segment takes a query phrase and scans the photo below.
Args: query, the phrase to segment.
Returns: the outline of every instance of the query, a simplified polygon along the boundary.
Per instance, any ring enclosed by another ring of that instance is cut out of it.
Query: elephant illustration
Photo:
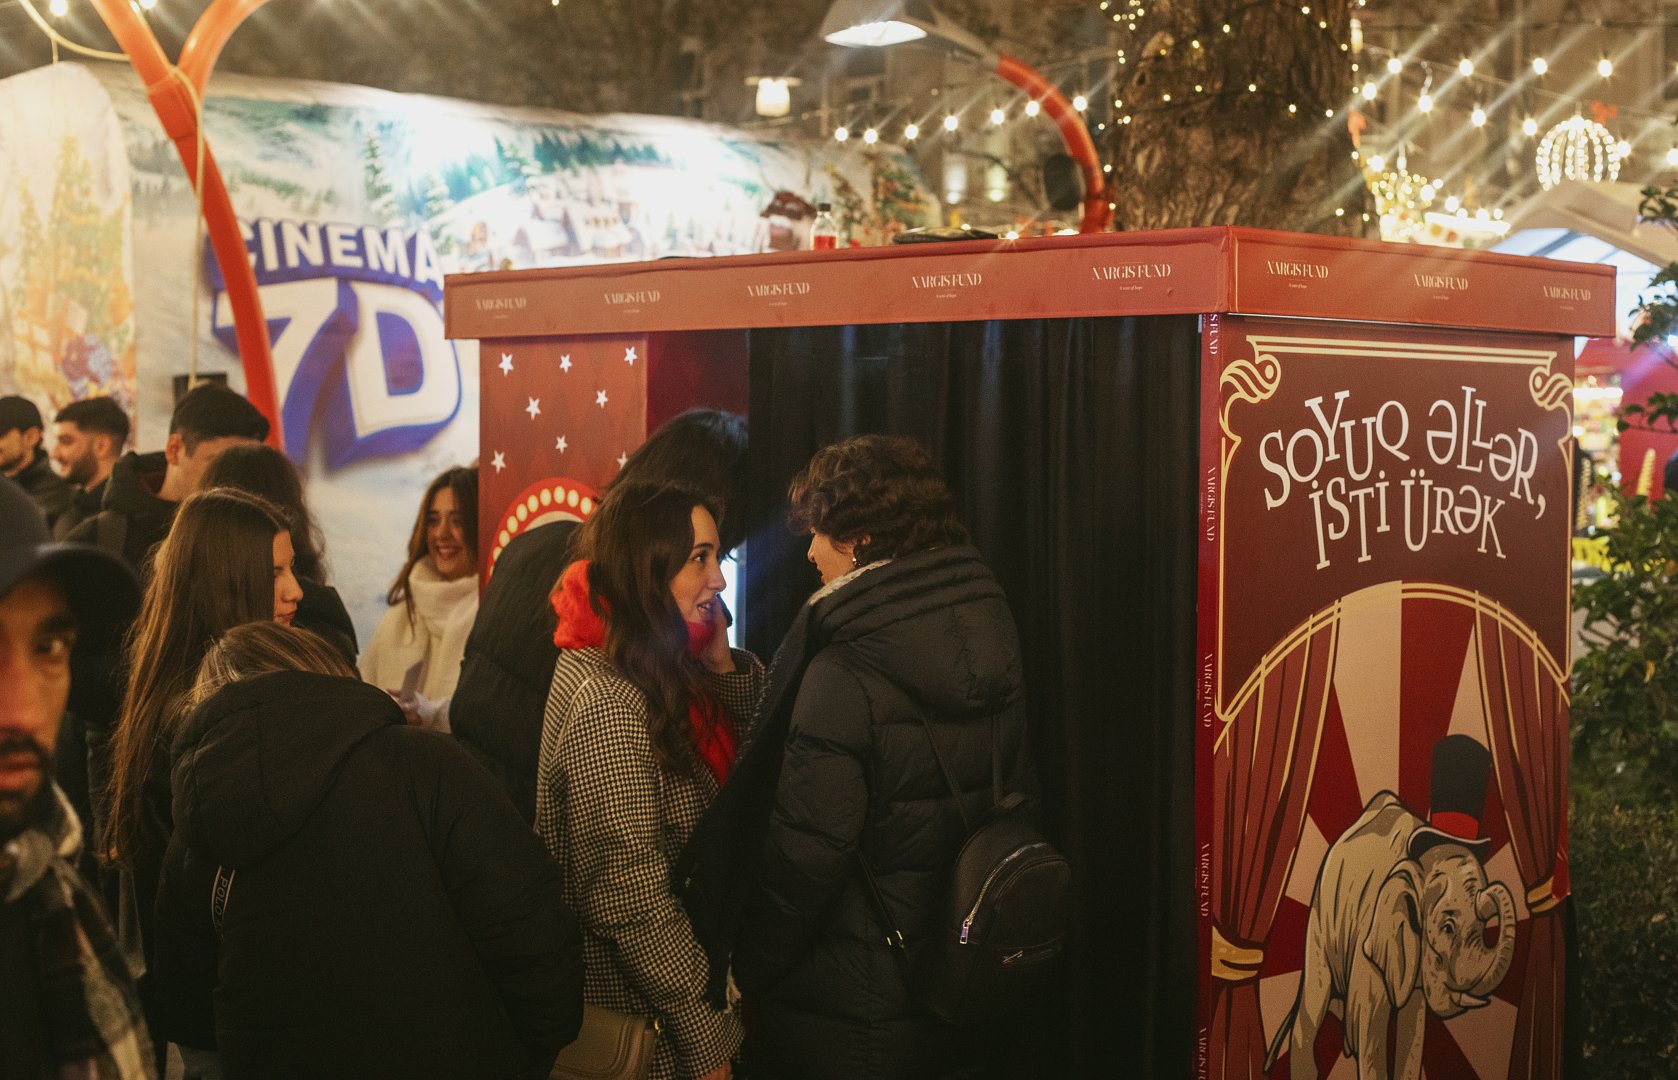
[[[1392,1075],[1400,1080],[1419,1080],[1426,1011],[1446,1019],[1485,1005],[1508,971],[1515,949],[1515,906],[1508,886],[1487,880],[1482,861],[1490,842],[1477,837],[1490,761],[1485,748],[1468,736],[1454,735],[1441,740],[1434,751],[1433,806],[1429,820],[1418,818],[1390,791],[1372,796],[1360,817],[1332,844],[1323,861],[1311,901],[1300,986],[1292,1009],[1276,1033],[1265,1062],[1267,1072],[1287,1049],[1292,1080],[1316,1080],[1315,1040],[1328,1012],[1343,1020],[1343,1052],[1356,1060],[1358,1080],[1388,1080],[1388,1021],[1397,1013]]]

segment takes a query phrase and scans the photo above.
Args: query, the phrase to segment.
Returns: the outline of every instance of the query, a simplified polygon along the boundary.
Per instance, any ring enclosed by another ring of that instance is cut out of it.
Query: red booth
[[[761,508],[783,504],[787,479],[821,445],[862,431],[903,432],[923,439],[941,464],[1020,624],[1045,825],[1077,867],[1076,926],[1056,991],[1020,1022],[1025,1037],[1011,1076],[1329,1076],[1342,1056],[1442,1079],[1560,1076],[1564,945],[1571,388],[1576,337],[1613,333],[1613,269],[1467,252],[1218,228],[451,276],[444,291],[449,336],[482,342],[481,545],[487,572],[510,539],[546,520],[586,517],[625,455],[660,421],[696,404],[729,408],[749,417],[751,490]],[[765,658],[816,581],[799,539],[771,523],[747,541],[740,611],[744,642]]]

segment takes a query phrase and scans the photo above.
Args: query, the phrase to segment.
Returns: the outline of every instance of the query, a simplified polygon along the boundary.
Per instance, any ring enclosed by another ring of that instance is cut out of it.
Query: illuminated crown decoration
[[[1552,127],[1543,137],[1536,152],[1536,163],[1540,185],[1547,190],[1566,180],[1597,182],[1616,179],[1621,165],[1614,136],[1601,124],[1576,115]]]

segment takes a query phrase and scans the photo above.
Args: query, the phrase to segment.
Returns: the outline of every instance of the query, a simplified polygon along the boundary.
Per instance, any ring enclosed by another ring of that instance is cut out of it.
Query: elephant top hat
[[[1490,840],[1481,836],[1481,822],[1492,765],[1490,752],[1480,743],[1468,735],[1447,735],[1435,744],[1432,755],[1431,798],[1427,823],[1416,828],[1409,842],[1409,857],[1415,858],[1437,844],[1454,843],[1468,848],[1483,859],[1490,847]]]

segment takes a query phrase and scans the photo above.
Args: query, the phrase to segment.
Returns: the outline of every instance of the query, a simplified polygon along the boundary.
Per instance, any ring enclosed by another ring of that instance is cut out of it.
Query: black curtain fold
[[[905,433],[926,442],[950,482],[973,536],[1007,593],[1020,630],[1030,702],[1031,736],[1049,835],[1069,854],[1077,871],[1076,921],[1060,986],[1019,1023],[1027,1033],[1015,1059],[998,1064],[1000,1076],[1182,1077],[1191,1070],[1195,993],[1193,712],[1200,346],[1197,316],[1152,316],[752,330],[750,336],[751,497],[757,506],[784,505],[788,479],[824,444],[865,432]],[[753,536],[747,552],[744,627],[748,647],[767,657],[818,580],[804,558],[807,539],[772,529]]]

